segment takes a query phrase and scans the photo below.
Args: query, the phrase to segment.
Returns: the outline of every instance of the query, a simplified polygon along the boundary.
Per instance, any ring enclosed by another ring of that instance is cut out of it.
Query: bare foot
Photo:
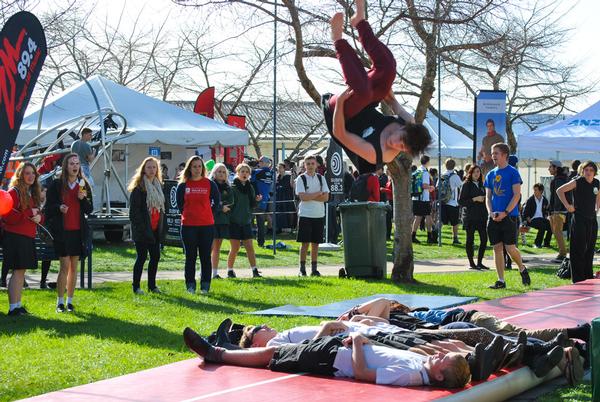
[[[350,22],[351,25],[356,28],[356,27],[360,21],[365,20],[366,16],[365,5],[365,0],[356,0],[355,2],[356,10],[355,14],[351,17]]]
[[[339,12],[339,13],[334,14],[330,21],[331,29],[331,35],[332,39],[334,42],[338,40],[342,39],[343,33],[344,17],[343,13]]]

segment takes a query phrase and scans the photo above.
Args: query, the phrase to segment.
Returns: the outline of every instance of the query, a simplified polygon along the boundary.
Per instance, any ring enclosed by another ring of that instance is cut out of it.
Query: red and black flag
[[[215,87],[208,87],[198,95],[196,102],[194,106],[194,113],[200,114],[210,118],[214,120],[214,105]]]
[[[47,54],[46,40],[43,29],[38,19],[31,13],[23,11],[11,16],[0,33],[0,178],[3,177],[27,106]]]

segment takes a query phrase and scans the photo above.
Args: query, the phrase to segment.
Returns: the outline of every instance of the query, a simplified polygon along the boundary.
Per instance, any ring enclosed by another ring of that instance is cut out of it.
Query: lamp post
[[[274,50],[273,55],[273,129],[272,145],[273,151],[272,165],[271,167],[272,175],[272,238],[273,254],[276,255],[276,234],[277,230],[276,211],[277,200],[276,189],[276,183],[277,175],[276,167],[278,162],[276,133],[277,131],[277,57],[277,6],[278,0],[274,1],[274,29],[273,46]]]

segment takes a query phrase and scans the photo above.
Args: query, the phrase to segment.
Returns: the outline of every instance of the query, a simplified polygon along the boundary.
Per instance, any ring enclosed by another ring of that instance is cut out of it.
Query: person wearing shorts
[[[222,243],[224,239],[230,239],[230,214],[233,203],[233,193],[229,181],[229,173],[225,164],[217,162],[211,171],[209,177],[218,187],[221,197],[221,204],[220,208],[216,208],[214,213],[215,227],[215,231],[213,240],[211,253],[212,269],[212,279],[221,279],[218,273],[218,268]]]
[[[518,170],[508,163],[509,149],[508,145],[504,143],[500,143],[492,145],[492,158],[496,166],[486,176],[484,184],[486,191],[486,205],[489,215],[487,230],[489,240],[493,247],[498,279],[490,288],[495,289],[502,289],[506,287],[504,276],[505,262],[503,251],[504,246],[507,252],[519,268],[523,284],[530,286],[531,282],[527,268],[523,264],[520,253],[516,246],[517,233],[518,205],[520,198],[522,181]]]
[[[304,159],[304,165],[306,172],[296,178],[295,191],[300,200],[298,211],[298,224],[297,241],[301,243],[300,254],[300,263],[299,276],[306,276],[306,258],[309,244],[311,248],[311,276],[320,276],[317,266],[319,243],[323,242],[323,238],[325,222],[325,203],[329,198],[329,190],[325,178],[316,172],[317,166],[317,159],[313,156],[309,156]]]
[[[243,163],[236,166],[236,176],[231,187],[232,205],[229,214],[230,225],[229,226],[229,237],[231,246],[227,261],[228,271],[227,278],[236,278],[233,266],[241,245],[243,243],[252,272],[252,277],[257,278],[261,277],[256,265],[256,259],[253,245],[252,220],[252,210],[262,198],[261,194],[256,194],[254,188],[249,180],[251,175],[251,167],[247,164]]]
[[[420,243],[416,236],[422,220],[425,219],[425,225],[427,232],[427,243],[435,243],[435,240],[432,235],[432,220],[431,213],[430,192],[434,191],[434,186],[430,185],[430,175],[427,166],[430,160],[429,155],[423,155],[420,159],[421,166],[413,174],[413,181],[416,174],[421,175],[421,188],[412,195],[412,201],[413,213],[415,217],[412,226],[412,243]]]

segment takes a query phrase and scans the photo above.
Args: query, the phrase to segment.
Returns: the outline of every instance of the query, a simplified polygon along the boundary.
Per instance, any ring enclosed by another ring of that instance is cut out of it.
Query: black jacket
[[[557,189],[568,182],[569,180],[567,176],[561,173],[562,174],[557,175],[551,180],[550,189],[549,212],[561,212],[565,213],[567,212],[565,207],[560,200],[556,192]],[[572,199],[571,191],[564,194],[570,203]]]
[[[480,183],[479,187],[472,181],[465,181],[461,189],[459,199],[459,205],[464,207],[463,210],[463,222],[475,222],[486,221],[488,217],[488,214],[485,202],[474,202],[473,197],[484,196],[485,198],[486,192],[484,186]]]
[[[46,203],[44,207],[44,212],[48,229],[56,241],[63,241],[64,226],[63,225],[63,216],[59,206],[63,204],[62,197],[62,183],[60,179],[54,179],[48,188],[46,198]],[[93,210],[92,191],[88,183],[86,182],[87,197],[80,201],[80,226],[82,245],[82,256],[87,255],[87,242],[90,232],[86,215],[90,214]]]
[[[129,215],[131,223],[132,239],[136,242],[151,244],[155,244],[155,238],[151,226],[151,219],[147,204],[147,193],[138,187],[136,187],[131,193],[130,198]],[[159,224],[157,229],[159,242],[161,243],[165,240],[167,226],[165,223],[165,217],[164,212],[160,212]]]
[[[536,210],[536,205],[535,196],[533,195],[527,199],[522,215],[523,219],[526,221],[534,217]],[[545,196],[542,195],[542,217],[545,218],[548,216],[548,211],[549,203]]]

